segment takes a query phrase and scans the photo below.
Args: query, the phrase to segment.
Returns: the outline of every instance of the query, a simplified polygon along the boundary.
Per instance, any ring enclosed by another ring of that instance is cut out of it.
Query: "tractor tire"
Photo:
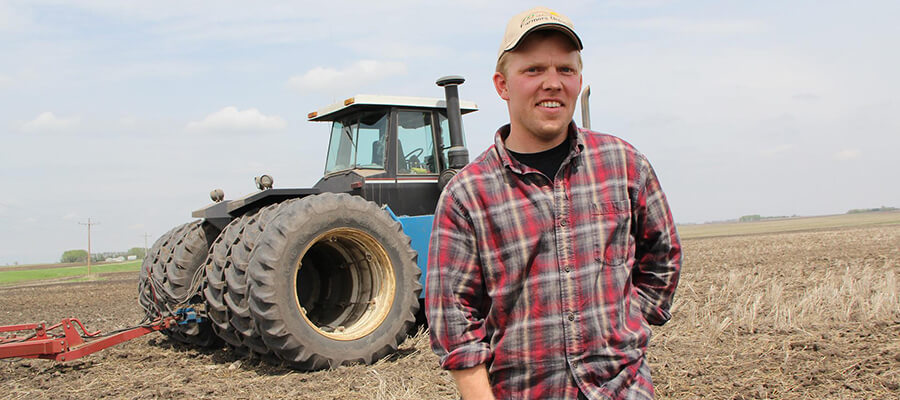
[[[149,277],[152,276],[153,265],[158,264],[171,257],[171,252],[172,248],[168,244],[171,240],[172,235],[183,227],[183,225],[171,229],[156,240],[145,256],[139,274],[139,303],[143,310],[148,321],[162,316],[165,310],[158,308],[159,304],[164,304],[164,301],[158,303],[158,299],[164,294],[158,294],[151,285]]]
[[[327,193],[306,197],[285,204],[260,237],[251,257],[248,269],[250,285],[250,311],[266,345],[292,368],[314,370],[354,363],[370,364],[396,350],[414,324],[419,305],[418,298],[422,290],[416,252],[412,250],[409,237],[403,233],[402,226],[377,205],[356,196]]]
[[[159,290],[150,290],[150,297],[141,300],[142,305],[153,303],[149,309],[145,305],[145,309],[166,313],[169,309],[174,310],[188,304],[204,303],[202,296],[202,287],[204,279],[202,267],[207,257],[211,242],[219,234],[214,228],[200,219],[177,227],[165,234],[156,242],[142,265],[141,280],[147,280],[140,283],[141,297],[146,297],[151,279],[157,283],[154,287]],[[197,324],[177,325],[162,332],[179,341],[206,347],[216,345],[220,342],[212,329],[207,319]],[[151,311],[147,311],[149,317],[154,318],[159,315],[150,315]]]
[[[259,335],[249,310],[247,294],[248,293],[247,270],[251,251],[255,246],[260,233],[264,231],[265,227],[276,214],[281,203],[277,203],[266,207],[255,213],[245,215],[228,226],[214,246],[207,266],[208,286],[204,292],[211,311],[210,316],[219,335],[224,340],[236,347],[245,347],[261,357],[271,361],[276,360]]]
[[[243,217],[231,221],[217,238],[211,248],[205,265],[207,282],[203,291],[206,302],[206,309],[208,317],[216,334],[228,344],[233,346],[240,351],[244,351],[243,338],[240,334],[232,328],[229,322],[230,317],[228,308],[224,300],[224,295],[227,288],[225,280],[225,270],[231,248],[239,239]]]

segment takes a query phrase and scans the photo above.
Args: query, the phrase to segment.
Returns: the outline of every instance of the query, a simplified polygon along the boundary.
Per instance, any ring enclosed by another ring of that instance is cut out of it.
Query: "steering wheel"
[[[424,153],[424,149],[422,148],[417,148],[407,153],[404,157],[405,159],[409,159],[412,157],[416,157],[416,158]]]

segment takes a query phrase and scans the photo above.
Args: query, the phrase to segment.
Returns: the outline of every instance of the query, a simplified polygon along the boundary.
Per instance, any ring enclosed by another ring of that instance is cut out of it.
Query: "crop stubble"
[[[659,399],[717,398],[722,399],[786,398],[900,398],[900,300],[897,293],[900,274],[900,225],[863,228],[684,240],[685,264],[670,323],[654,332],[648,353]],[[454,399],[458,397],[448,374],[440,370],[424,333],[404,342],[399,353],[372,366],[343,367],[336,370],[304,373],[245,359],[227,350],[205,350],[181,345],[155,333],[66,364],[42,360],[0,360],[0,397],[13,399],[122,397],[127,398],[169,398],[220,397],[229,398]],[[88,328],[109,331],[138,321],[141,314],[137,305],[136,273],[125,273],[107,281],[64,285],[0,289],[0,325],[46,320],[51,323],[67,316],[79,316]]]

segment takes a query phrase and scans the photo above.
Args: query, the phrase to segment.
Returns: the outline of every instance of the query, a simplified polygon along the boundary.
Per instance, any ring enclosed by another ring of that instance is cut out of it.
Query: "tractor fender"
[[[220,230],[224,230],[227,225],[234,219],[240,217],[248,212],[257,210],[272,204],[283,202],[290,199],[306,197],[307,196],[322,193],[322,189],[316,188],[274,188],[260,191],[241,198],[214,203],[200,209],[193,211],[192,217],[197,218],[203,218],[209,223],[215,226]]]
[[[427,264],[429,251],[430,239],[434,217],[434,215],[406,216],[398,216],[386,205],[385,209],[391,218],[400,223],[405,234],[410,237],[412,249],[418,253],[417,264],[422,273],[420,278],[420,282],[424,288],[427,272]],[[420,298],[424,298],[424,291],[420,294]]]

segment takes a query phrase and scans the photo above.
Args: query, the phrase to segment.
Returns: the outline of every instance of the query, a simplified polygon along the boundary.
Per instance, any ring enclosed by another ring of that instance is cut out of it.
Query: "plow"
[[[60,323],[48,327],[45,322],[18,325],[0,326],[0,334],[9,335],[0,337],[0,359],[17,357],[49,359],[62,362],[71,361],[118,344],[151,333],[170,328],[174,324],[180,323],[177,317],[166,317],[146,324],[119,330],[106,334],[99,331],[89,332],[77,318],[63,318]],[[24,336],[17,336],[16,332],[31,332]]]

